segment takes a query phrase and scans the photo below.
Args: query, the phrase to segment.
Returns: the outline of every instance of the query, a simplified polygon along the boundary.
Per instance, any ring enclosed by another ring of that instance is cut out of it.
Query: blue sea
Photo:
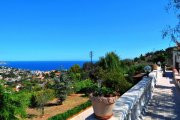
[[[5,66],[15,68],[17,68],[29,70],[38,70],[43,71],[58,70],[66,70],[68,69],[75,64],[77,64],[81,66],[82,67],[85,62],[88,62],[86,61],[7,61],[6,64],[1,64],[0,66]]]

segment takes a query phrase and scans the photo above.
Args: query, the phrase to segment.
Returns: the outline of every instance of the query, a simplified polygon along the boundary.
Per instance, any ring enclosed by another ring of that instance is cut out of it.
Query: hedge
[[[91,106],[91,102],[89,101],[86,102],[80,105],[75,107],[76,108],[73,108],[63,113],[59,114],[56,115],[48,119],[49,120],[65,120],[78,113],[83,110],[84,110],[88,107]]]

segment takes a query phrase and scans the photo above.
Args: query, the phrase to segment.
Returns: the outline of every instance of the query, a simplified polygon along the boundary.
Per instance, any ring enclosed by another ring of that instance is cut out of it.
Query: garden
[[[45,119],[51,119],[69,118],[87,108],[93,104],[89,100],[89,96],[93,97],[112,97],[114,96],[119,97],[134,85],[138,82],[133,79],[134,75],[144,72],[144,67],[151,62],[147,61],[144,57],[140,56],[140,58],[134,60],[128,59],[121,60],[117,54],[113,52],[109,52],[104,56],[100,58],[97,62],[86,62],[81,68],[78,64],[73,66],[67,71],[57,71],[61,73],[59,77],[54,77],[55,73],[50,73],[50,75],[45,75],[46,79],[43,81],[39,81],[35,79],[21,81],[23,88],[18,92],[14,91],[12,85],[3,85],[3,81],[1,81],[0,88],[0,99],[1,97],[0,106],[2,109],[0,109],[0,119],[8,120],[9,119],[34,119],[38,120]]]

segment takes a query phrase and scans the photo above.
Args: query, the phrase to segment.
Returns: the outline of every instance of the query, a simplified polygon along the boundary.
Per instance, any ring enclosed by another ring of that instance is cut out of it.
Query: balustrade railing
[[[149,77],[143,77],[143,79],[133,87],[121,96],[117,101],[113,110],[113,112],[114,114],[112,119],[123,120],[141,120],[142,118],[142,116],[145,112],[147,108],[146,107],[149,101],[152,97],[152,95],[156,82],[156,80],[158,76],[159,71],[154,71],[149,74]]]

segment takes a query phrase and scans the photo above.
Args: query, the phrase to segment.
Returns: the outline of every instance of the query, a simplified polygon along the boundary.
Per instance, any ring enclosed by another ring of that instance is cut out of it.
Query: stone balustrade
[[[179,88],[180,88],[180,76],[179,72],[175,69],[173,69],[173,77],[175,81]]]
[[[145,77],[137,84],[124,94],[118,99],[113,110],[114,115],[112,119],[116,120],[137,120],[142,119],[142,113],[143,115],[146,109],[146,106],[151,98],[152,98],[152,93],[154,89],[156,82],[158,71],[155,71],[150,73],[149,77]]]
[[[151,98],[152,98],[152,93],[154,89],[156,82],[157,77],[158,79],[158,74],[161,72],[158,70],[156,71],[154,71],[149,74],[149,77],[143,77],[143,79],[129,90],[120,97],[115,104],[115,106],[113,110],[113,117],[109,120],[137,120],[142,119],[142,116],[146,110],[146,106]],[[71,119],[72,120],[96,120],[95,116],[94,118],[92,107]],[[87,113],[88,110],[88,115]]]

